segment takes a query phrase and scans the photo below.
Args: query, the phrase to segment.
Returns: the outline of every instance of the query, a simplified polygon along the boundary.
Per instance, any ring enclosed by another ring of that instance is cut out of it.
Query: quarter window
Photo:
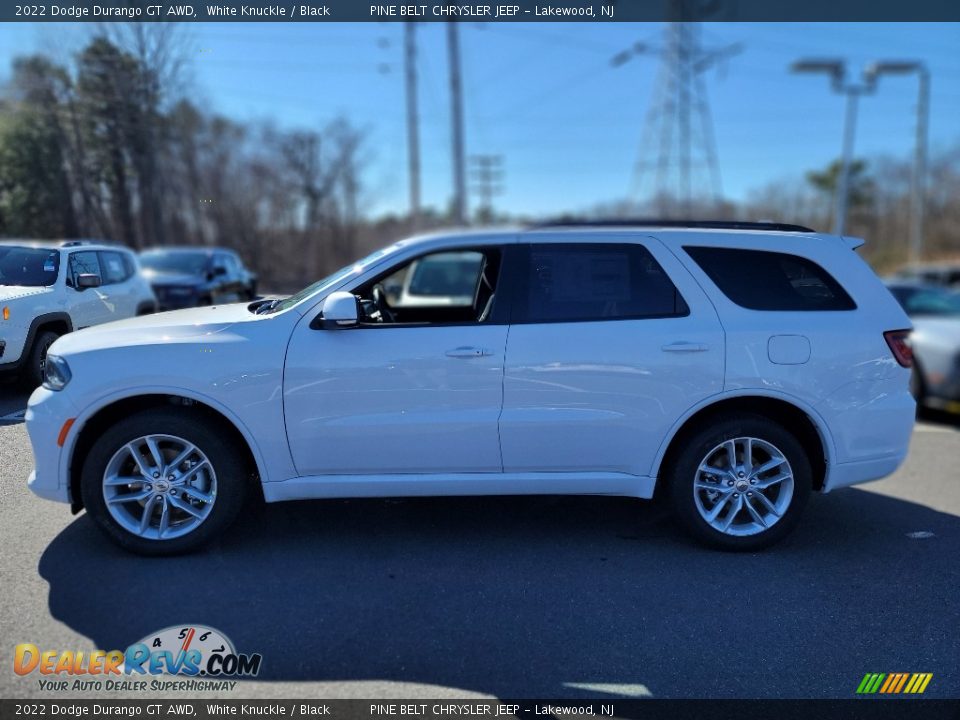
[[[524,288],[519,294],[519,316],[526,322],[562,322],[632,319],[683,316],[689,313],[688,307],[667,274],[646,248],[638,244],[532,244],[530,248]]]
[[[787,253],[714,247],[685,247],[684,249],[727,297],[736,304],[748,309],[768,311],[813,311],[852,310],[857,307],[850,296],[826,270],[808,259]]]

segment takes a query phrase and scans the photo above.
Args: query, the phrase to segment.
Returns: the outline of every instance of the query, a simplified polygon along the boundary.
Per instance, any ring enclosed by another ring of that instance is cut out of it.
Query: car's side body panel
[[[442,236],[405,242],[281,312],[260,317],[241,304],[172,313],[107,326],[62,338],[51,350],[68,358],[75,379],[61,394],[39,389],[31,399],[28,421],[33,446],[51,454],[65,413],[78,418],[55,462],[44,456],[30,485],[39,495],[64,499],[76,436],[95,413],[113,401],[139,394],[176,394],[207,404],[234,424],[253,449],[267,501],[323,497],[448,494],[593,493],[650,497],[668,445],[689,416],[721,399],[760,396],[785,400],[805,412],[819,432],[827,465],[826,489],[879,477],[894,470],[905,454],[913,418],[906,371],[895,362],[882,332],[909,327],[909,322],[867,267],[841,239],[810,234],[583,230]],[[638,243],[646,247],[668,274],[690,309],[684,316],[580,322],[466,324],[457,326],[312,329],[327,294],[339,290],[351,291],[395,267],[434,250],[544,243]],[[842,281],[859,307],[849,312],[763,312],[744,309],[726,298],[683,249],[684,243],[793,252],[813,259]]]
[[[673,239],[669,245],[711,296],[727,334],[727,348],[725,390],[746,394],[774,390],[812,406],[832,430],[836,464],[905,456],[912,427],[912,400],[908,388],[910,371],[896,362],[882,333],[912,327],[908,318],[866,263],[843,243],[831,238],[800,236],[784,233],[759,236],[743,233],[712,233],[694,238]],[[702,269],[683,251],[684,246],[717,246],[781,252],[811,259],[840,281],[856,304],[856,309],[832,311],[762,311],[740,307],[720,291]]]
[[[505,472],[609,472],[648,477],[661,441],[678,414],[723,389],[724,335],[715,310],[700,287],[671,253],[652,237],[633,234],[537,233],[537,241],[551,244],[636,243],[648,250],[674,283],[690,311],[683,316],[551,323],[512,323],[507,348],[500,433]],[[580,492],[589,492],[592,486],[585,482]]]

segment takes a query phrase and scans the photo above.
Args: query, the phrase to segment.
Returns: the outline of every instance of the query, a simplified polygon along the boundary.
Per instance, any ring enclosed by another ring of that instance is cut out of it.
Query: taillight
[[[913,366],[913,352],[907,341],[911,330],[893,330],[884,332],[884,337],[893,355],[897,361],[902,367],[909,368]]]

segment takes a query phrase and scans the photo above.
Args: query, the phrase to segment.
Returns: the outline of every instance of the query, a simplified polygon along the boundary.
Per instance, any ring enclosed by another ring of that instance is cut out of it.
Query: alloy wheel
[[[784,454],[771,443],[754,437],[740,437],[727,440],[710,450],[699,464],[693,486],[695,504],[700,515],[712,528],[726,535],[747,536],[764,532],[781,520],[789,508],[794,492],[794,478],[791,466]]]
[[[138,437],[122,446],[108,462],[103,477],[103,496],[107,509],[114,520],[130,533],[146,539],[165,540],[183,536],[193,531],[209,517],[216,499],[217,480],[214,468],[204,453],[188,440],[172,435],[156,434]]]

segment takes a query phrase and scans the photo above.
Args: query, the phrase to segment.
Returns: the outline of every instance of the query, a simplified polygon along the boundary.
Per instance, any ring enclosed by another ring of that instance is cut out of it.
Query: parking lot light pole
[[[892,75],[917,74],[919,82],[917,108],[915,150],[911,178],[910,259],[914,263],[922,258],[924,243],[924,217],[925,213],[929,106],[930,72],[922,61],[879,61],[868,67],[867,74],[874,78],[884,74]]]
[[[807,59],[794,62],[790,68],[793,73],[822,73],[830,76],[832,89],[836,92],[846,95],[845,121],[840,175],[838,179],[835,195],[835,207],[833,233],[840,235],[844,234],[849,200],[851,168],[854,148],[856,122],[859,99],[862,95],[872,93],[875,88],[875,76],[865,71],[860,83],[847,83],[846,62],[839,59]]]

